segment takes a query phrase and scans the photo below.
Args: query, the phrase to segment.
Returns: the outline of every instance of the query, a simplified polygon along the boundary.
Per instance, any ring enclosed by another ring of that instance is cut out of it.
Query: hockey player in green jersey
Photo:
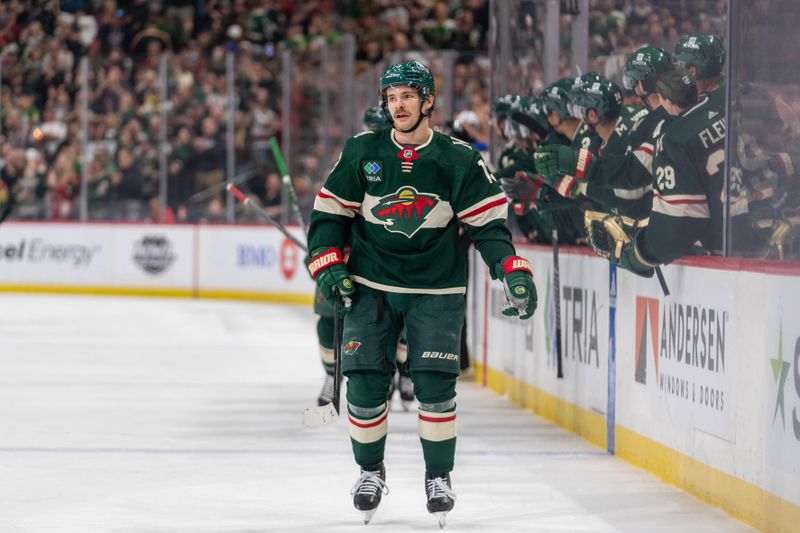
[[[595,131],[604,144],[595,152],[582,148],[546,145],[538,149],[536,155],[536,166],[544,181],[564,197],[574,199],[584,195],[602,210],[637,219],[647,217],[651,203],[652,187],[649,172],[636,162],[636,155],[630,152],[628,136],[637,121],[647,115],[647,111],[641,107],[637,113],[622,115],[622,95],[618,86],[612,81],[593,73],[588,73],[577,79],[570,93],[571,112]],[[631,169],[638,172],[631,176]]]
[[[511,201],[511,209],[509,215],[523,235],[531,242],[540,242],[540,218],[536,207],[542,183],[535,174],[533,157],[535,148],[549,133],[550,129],[540,101],[516,95],[507,95],[496,102],[493,110],[498,129],[506,142],[498,159],[498,164],[494,174],[500,181],[501,187]]]
[[[597,149],[601,140],[583,121],[570,115],[568,111],[569,92],[574,82],[574,78],[563,78],[549,86],[536,99],[541,101],[543,113],[550,127],[550,133],[543,139],[542,144],[549,145],[562,144],[580,148]],[[528,216],[536,216],[536,225],[542,229],[538,234],[544,242],[550,243],[554,228],[557,230],[559,241],[566,244],[573,244],[583,239],[585,234],[581,209],[573,200],[564,198],[554,192],[543,189],[537,202],[537,210]],[[512,200],[517,200],[516,195],[522,194],[529,196],[538,185],[537,167],[533,164],[526,172],[517,172],[506,181],[504,188]]]
[[[654,267],[692,253],[696,243],[701,243],[704,253],[720,253],[722,245],[723,221],[723,203],[728,201],[728,212],[732,224],[737,227],[748,228],[747,212],[748,204],[740,183],[731,187],[732,198],[726,198],[722,168],[725,155],[724,148],[726,129],[725,115],[714,104],[708,94],[698,95],[696,83],[688,70],[674,65],[660,76],[657,85],[663,107],[676,118],[666,129],[657,143],[654,170],[656,190],[649,225],[637,232],[631,241],[624,243],[615,259],[622,267],[649,278],[653,275]],[[608,248],[613,250],[618,244],[608,237]]]
[[[696,81],[697,89],[699,94],[709,94],[712,106],[724,108],[725,104],[725,83],[723,69],[725,58],[725,49],[720,39],[712,34],[699,32],[681,36],[676,45],[672,61],[677,65],[688,69]]]
[[[478,153],[467,144],[432,130],[429,123],[436,97],[432,74],[421,62],[413,61],[388,66],[380,78],[381,102],[393,129],[362,133],[349,139],[316,199],[310,222],[308,268],[324,296],[341,298],[344,318],[342,371],[348,377],[347,410],[352,448],[361,473],[352,491],[354,506],[364,514],[365,523],[370,520],[387,488],[384,449],[388,425],[386,395],[395,363],[387,357],[387,342],[405,326],[410,370],[419,406],[419,435],[426,467],[425,484],[428,511],[438,517],[441,526],[456,501],[449,474],[453,470],[456,439],[456,381],[459,371],[460,331],[465,313],[466,255],[457,245],[459,227],[462,222],[493,276],[503,281],[508,301],[503,313],[529,319],[536,307],[537,297],[529,262],[517,256],[505,223],[508,204],[497,182]],[[349,261],[344,264],[341,249],[349,240],[352,244]]]

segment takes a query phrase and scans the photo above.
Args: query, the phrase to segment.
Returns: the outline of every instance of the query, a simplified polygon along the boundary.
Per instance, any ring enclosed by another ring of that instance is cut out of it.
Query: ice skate
[[[334,379],[332,375],[326,375],[324,383],[318,397],[318,406],[323,406],[328,404],[333,401],[334,388]]]
[[[403,408],[405,411],[409,411],[415,399],[414,394],[413,383],[410,377],[399,374],[398,387]]]
[[[369,523],[375,513],[380,502],[383,494],[389,494],[389,489],[385,482],[385,469],[382,462],[374,466],[361,469],[361,474],[351,490],[351,493],[354,497],[353,501],[355,508],[361,512],[364,520],[365,525]]]
[[[452,510],[456,499],[456,495],[451,488],[451,482],[449,473],[442,476],[434,476],[426,471],[425,480],[425,485],[427,497],[427,510],[437,518],[439,525],[442,530],[446,525],[446,516],[448,512]]]

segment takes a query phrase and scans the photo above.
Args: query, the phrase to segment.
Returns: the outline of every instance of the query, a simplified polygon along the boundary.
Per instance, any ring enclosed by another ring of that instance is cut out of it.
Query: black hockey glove
[[[502,313],[507,316],[517,316],[521,319],[527,319],[533,316],[537,306],[538,300],[537,290],[533,281],[530,261],[517,256],[507,256],[493,268],[497,277],[502,280],[507,300],[502,309]]]
[[[351,307],[351,297],[356,290],[345,264],[342,252],[335,248],[325,249],[321,248],[313,251],[310,258],[307,262],[307,267],[312,277],[316,281],[321,295],[330,301],[336,293],[341,299],[343,312],[346,313]]]
[[[517,170],[512,177],[505,177],[500,179],[501,187],[508,198],[514,201],[529,202],[536,202],[539,198],[543,182],[540,176],[530,171]]]

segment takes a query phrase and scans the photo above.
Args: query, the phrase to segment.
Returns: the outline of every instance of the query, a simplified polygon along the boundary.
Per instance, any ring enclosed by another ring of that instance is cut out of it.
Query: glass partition
[[[748,199],[749,225],[729,224],[729,251],[731,256],[800,261],[800,183],[796,176],[800,158],[800,72],[791,65],[800,54],[800,42],[796,38],[800,15],[793,0],[774,0],[770,2],[736,2],[732,5],[731,26],[733,42],[747,44],[733,49],[730,58],[730,106],[731,118],[728,122],[728,151],[730,159],[729,196],[733,197],[744,188]],[[735,215],[729,210],[729,221]]]

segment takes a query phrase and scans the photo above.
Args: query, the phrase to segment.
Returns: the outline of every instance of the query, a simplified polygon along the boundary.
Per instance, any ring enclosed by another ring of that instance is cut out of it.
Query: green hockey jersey
[[[507,201],[495,177],[491,174],[479,153],[464,142],[433,131],[427,141],[415,147],[403,146],[396,142],[391,128],[375,132],[365,132],[350,138],[315,200],[308,237],[309,250],[340,248],[351,238],[352,247],[347,266],[353,280],[376,289],[391,292],[430,294],[464,293],[466,285],[466,258],[458,243],[458,227],[463,223],[469,236],[487,264],[493,266],[506,256],[516,254],[506,225]]]
[[[670,123],[657,143],[654,164],[655,189],[652,213],[644,234],[638,241],[644,258],[666,263],[690,253],[697,242],[710,253],[719,253],[722,247],[724,203],[728,201],[724,188],[724,173],[726,120],[721,100],[702,95],[698,103]],[[741,183],[732,185],[729,212],[732,222],[746,220],[748,205]]]
[[[592,181],[587,186],[586,196],[601,205],[604,211],[639,219],[647,218],[651,211],[653,195],[653,171],[652,164],[656,142],[672,118],[661,106],[650,112],[644,111],[630,117],[635,122],[631,123],[621,117],[617,127],[602,150]]]

